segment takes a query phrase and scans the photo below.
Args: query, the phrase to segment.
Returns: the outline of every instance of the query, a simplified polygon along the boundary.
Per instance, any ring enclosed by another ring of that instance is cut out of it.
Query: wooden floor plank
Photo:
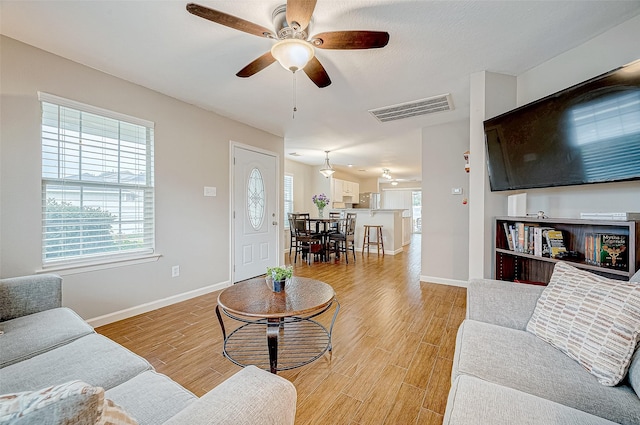
[[[391,411],[384,421],[384,425],[411,424],[415,424],[420,414],[421,409],[420,405],[424,397],[425,391],[405,383],[403,383],[400,388],[393,403],[393,407]]]
[[[450,375],[456,331],[466,312],[466,292],[464,288],[420,282],[420,238],[418,234],[401,254],[383,256],[358,254],[355,263],[316,263],[309,265],[299,261],[294,267],[294,275],[323,280],[333,286],[341,306],[333,333],[333,352],[304,367],[278,373],[295,384],[298,394],[296,425],[315,424],[400,424],[441,425],[450,382]],[[98,328],[98,332],[122,344],[134,352],[148,359],[159,372],[166,374],[200,397],[241,369],[222,355],[222,335],[215,312],[218,291]],[[223,318],[228,331],[238,326],[230,318]],[[326,326],[330,321],[330,315],[319,319]]]

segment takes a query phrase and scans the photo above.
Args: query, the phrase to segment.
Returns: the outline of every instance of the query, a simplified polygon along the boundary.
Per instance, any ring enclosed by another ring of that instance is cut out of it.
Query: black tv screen
[[[612,71],[488,120],[484,124],[488,168],[491,190],[496,191],[585,184],[640,179],[640,60]]]

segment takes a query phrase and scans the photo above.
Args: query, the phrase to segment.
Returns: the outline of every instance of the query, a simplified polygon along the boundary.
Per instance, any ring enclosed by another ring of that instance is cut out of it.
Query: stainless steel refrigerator
[[[380,209],[380,193],[370,192],[364,192],[359,194],[359,199],[358,204],[354,206],[358,208],[373,209]]]

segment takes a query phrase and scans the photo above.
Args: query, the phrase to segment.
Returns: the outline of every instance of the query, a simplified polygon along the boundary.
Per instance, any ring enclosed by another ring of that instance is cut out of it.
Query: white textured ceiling
[[[278,135],[284,136],[286,153],[298,152],[301,156],[290,159],[316,165],[322,164],[325,150],[331,150],[331,162],[337,169],[353,163],[352,173],[367,176],[379,175],[386,167],[396,179],[420,180],[421,127],[463,119],[469,116],[469,74],[483,70],[518,75],[640,13],[640,1],[435,1],[397,0],[318,0],[310,33],[340,30],[382,30],[390,33],[390,43],[383,49],[342,51],[316,49],[316,54],[332,80],[330,87],[319,89],[301,72],[297,77],[297,112],[293,120],[293,75],[275,63],[247,80],[236,77],[236,72],[271,48],[273,41],[233,30],[189,14],[185,8],[187,1],[97,1],[0,1],[0,30],[3,34],[64,57]],[[453,95],[454,111],[380,124],[367,110],[447,93]],[[200,0],[199,4],[272,28],[271,12],[286,0]]]

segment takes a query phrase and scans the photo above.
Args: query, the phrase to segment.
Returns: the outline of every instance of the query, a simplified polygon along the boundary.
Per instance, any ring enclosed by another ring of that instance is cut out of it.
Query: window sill
[[[140,264],[157,261],[163,255],[155,253],[153,254],[145,254],[134,256],[111,258],[92,261],[49,265],[43,266],[41,270],[36,270],[36,274],[49,273],[55,273],[61,276],[85,273],[102,270]]]

